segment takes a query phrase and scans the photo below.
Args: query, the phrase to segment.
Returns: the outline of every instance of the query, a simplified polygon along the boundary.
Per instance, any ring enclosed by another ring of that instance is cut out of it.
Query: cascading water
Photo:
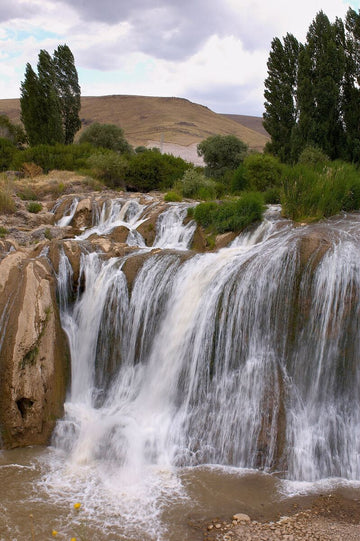
[[[129,289],[125,265],[138,254],[107,259],[96,253],[83,253],[79,280],[86,288],[78,288],[75,302],[69,302],[73,272],[64,252],[60,262],[58,280],[62,322],[69,339],[72,363],[72,381],[63,419],[57,425],[53,441],[59,457],[42,484],[50,494],[63,492],[68,498],[80,494],[91,516],[99,506],[106,511],[105,530],[113,533],[115,516],[121,515],[126,525],[117,539],[170,540],[169,532],[162,522],[162,510],[172,497],[176,502],[187,497],[179,472],[201,465],[218,465],[267,470],[281,469],[285,478],[311,482],[328,477],[360,480],[359,348],[360,308],[360,222],[358,216],[322,225],[296,228],[279,217],[279,210],[272,209],[258,228],[237,238],[230,246],[215,253],[195,254],[185,253],[194,232],[194,224],[182,225],[187,207],[173,204],[158,220],[154,254],[143,247],[144,261]],[[105,232],[125,218],[113,209],[98,220]],[[305,258],[309,230],[319,241]],[[142,220],[139,208],[128,220],[137,223]]]

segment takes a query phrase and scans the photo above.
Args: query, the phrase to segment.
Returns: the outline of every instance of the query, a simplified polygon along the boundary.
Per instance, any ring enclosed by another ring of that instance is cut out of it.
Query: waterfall
[[[137,524],[146,519],[143,530],[156,529],[146,539],[167,539],[167,533],[161,532],[159,514],[165,499],[186,497],[176,472],[205,465],[279,471],[286,479],[313,482],[327,477],[360,480],[360,375],[359,371],[360,335],[360,217],[355,215],[299,228],[281,217],[279,207],[271,207],[260,225],[236,238],[229,246],[213,253],[196,254],[187,250],[195,228],[193,221],[184,225],[186,205],[171,205],[158,218],[153,251],[138,243],[139,251],[109,259],[98,253],[82,253],[78,288],[74,300],[72,268],[62,251],[57,279],[62,321],[71,348],[71,387],[65,406],[65,417],[57,423],[53,439],[54,448],[66,457],[61,482],[72,471],[84,483],[81,472],[87,472],[96,502],[106,506],[110,492],[115,499],[113,514],[120,512]],[[135,202],[127,219],[123,201],[117,209],[109,207],[98,220],[104,231],[121,219],[136,223],[143,218]],[[127,268],[140,255],[142,259],[135,277],[128,283]],[[103,501],[100,485],[108,492]]]
[[[73,457],[83,462],[110,459],[123,467],[137,471],[149,465],[190,466],[209,463],[270,470],[282,466],[288,478],[313,481],[327,476],[360,479],[359,384],[359,328],[360,254],[357,229],[348,221],[341,225],[328,223],[328,229],[333,232],[332,242],[318,262],[301,263],[301,244],[309,228],[294,228],[273,210],[253,233],[242,235],[227,249],[182,259],[181,252],[150,254],[137,276],[130,292],[122,268],[128,256],[105,261],[97,253],[82,255],[81,270],[86,286],[71,306],[65,302],[66,294],[61,295],[63,324],[69,338],[72,361],[72,386],[64,420],[58,424],[55,439],[57,445],[73,450]],[[155,247],[184,249],[193,231],[193,224],[177,229],[187,210],[181,205],[172,207],[159,218]],[[59,290],[72,277],[63,254],[59,275]]]

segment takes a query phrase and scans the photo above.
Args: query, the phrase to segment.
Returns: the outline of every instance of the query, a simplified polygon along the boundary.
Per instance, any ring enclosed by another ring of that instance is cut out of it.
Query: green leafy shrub
[[[79,143],[89,143],[98,148],[104,148],[122,153],[132,153],[132,148],[125,138],[123,129],[116,125],[112,124],[102,124],[95,122],[83,131],[79,139]]]
[[[164,195],[164,201],[169,202],[180,202],[182,201],[182,197],[179,193],[172,191],[170,191]]]
[[[226,170],[235,170],[243,161],[248,149],[246,144],[234,135],[215,135],[209,137],[198,144],[197,149],[198,155],[203,157],[206,166],[206,172],[207,176],[211,176],[217,178],[222,176]]]
[[[13,158],[17,150],[15,145],[7,138],[0,137],[0,171],[4,171],[10,169],[12,164]]]
[[[223,201],[219,203],[213,202],[200,203],[193,211],[194,219],[202,226],[209,229],[215,233],[222,233],[228,231],[240,231],[255,221],[261,220],[264,208],[263,200],[260,194],[256,193],[244,193],[241,197],[233,200]]]
[[[102,149],[88,158],[88,165],[92,170],[95,177],[103,181],[107,186],[114,187],[125,187],[125,176],[128,165],[127,159],[116,152],[111,150]]]
[[[147,150],[137,154],[133,155],[129,158],[128,167],[126,171],[125,178],[126,187],[129,189],[147,192],[153,190],[165,190],[171,188],[176,180],[180,179],[191,165],[180,158],[167,154],[162,154],[157,150]]]
[[[13,159],[13,165],[15,169],[21,169],[24,162],[28,163],[32,162],[41,167],[46,172],[56,169],[59,170],[67,170],[72,171],[81,169],[86,167],[87,160],[94,152],[94,147],[90,144],[75,144],[67,145],[58,143],[54,145],[40,145],[17,151]]]
[[[264,193],[264,200],[265,204],[279,204],[281,201],[281,192],[280,187],[271,187],[273,188],[268,188]]]
[[[299,156],[298,163],[301,164],[314,167],[318,167],[318,166],[322,167],[329,162],[329,158],[320,148],[313,146],[306,146]]]
[[[27,210],[31,213],[35,213],[35,214],[41,211],[42,209],[42,204],[38,202],[34,201],[30,201],[27,206]]]
[[[232,176],[230,182],[230,189],[232,193],[237,193],[245,190],[249,188],[249,183],[248,179],[246,175],[246,169],[243,163],[238,168],[233,171]]]
[[[214,199],[217,194],[216,184],[213,180],[209,179],[201,172],[193,168],[191,168],[186,171],[181,179],[176,184],[177,189],[182,193],[183,197],[204,200]]]
[[[0,238],[4,238],[7,235],[8,231],[5,227],[1,226],[0,227]]]
[[[268,154],[253,153],[247,156],[244,161],[244,166],[245,170],[244,175],[249,187],[253,190],[258,191],[265,191],[281,184],[282,167],[278,159]]]

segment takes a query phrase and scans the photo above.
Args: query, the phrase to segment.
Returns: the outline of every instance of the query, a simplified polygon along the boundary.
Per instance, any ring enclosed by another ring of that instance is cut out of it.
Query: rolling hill
[[[208,136],[216,134],[234,134],[248,144],[251,149],[262,150],[269,138],[266,133],[259,131],[259,122],[250,124],[246,119],[255,117],[243,117],[217,114],[206,107],[182,98],[166,97],[153,97],[122,95],[113,95],[97,97],[81,97],[81,117],[83,128],[94,122],[117,124],[123,128],[127,139],[133,146],[144,145],[161,146],[165,149],[169,145],[193,147]],[[0,113],[6,114],[12,121],[20,122],[20,104],[18,99],[0,100]]]

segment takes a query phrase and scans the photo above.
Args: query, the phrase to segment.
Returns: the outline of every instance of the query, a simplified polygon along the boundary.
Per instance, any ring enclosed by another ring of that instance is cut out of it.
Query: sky
[[[51,55],[59,44],[67,44],[74,55],[83,97],[118,94],[183,97],[206,106],[215,112],[262,116],[264,81],[267,75],[267,62],[272,39],[290,32],[300,41],[305,41],[307,29],[317,13],[322,9],[332,22],[337,17],[344,19],[349,6],[359,11],[360,0],[187,0],[10,0],[0,0],[0,98],[18,98],[27,61],[36,69],[39,51],[45,48]]]

